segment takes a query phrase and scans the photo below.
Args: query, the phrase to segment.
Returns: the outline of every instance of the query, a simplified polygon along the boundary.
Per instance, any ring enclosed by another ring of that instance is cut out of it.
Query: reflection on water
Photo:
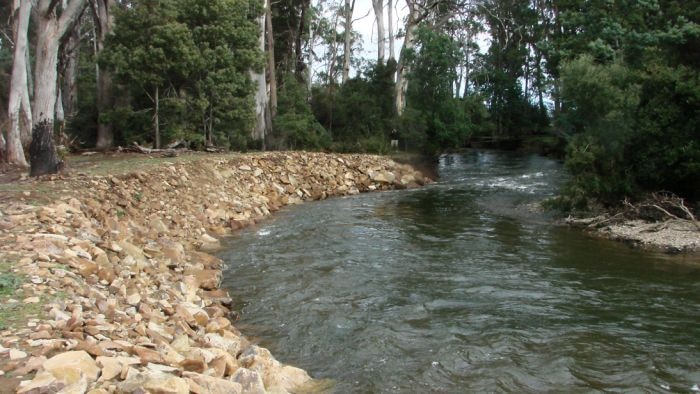
[[[335,392],[593,391],[692,391],[700,385],[700,268],[689,258],[642,253],[612,242],[590,238],[574,230],[549,224],[545,216],[532,212],[528,204],[553,194],[561,177],[560,164],[545,158],[494,152],[473,152],[440,158],[441,182],[419,190],[369,194],[308,204],[281,212],[275,218],[232,239],[222,257],[229,263],[225,283],[242,311],[242,331],[255,337],[283,361],[307,369],[314,377],[336,379]]]

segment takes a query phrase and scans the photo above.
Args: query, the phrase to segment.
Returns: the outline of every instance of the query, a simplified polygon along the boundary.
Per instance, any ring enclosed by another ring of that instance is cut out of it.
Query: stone
[[[22,359],[27,357],[27,353],[17,349],[10,349],[9,354],[9,358],[14,361],[15,360]]]
[[[165,239],[159,239],[158,244],[160,245],[163,256],[173,262],[180,262],[185,260],[185,252],[184,248],[182,244],[171,240]]]
[[[238,354],[241,348],[241,342],[240,338],[226,338],[218,334],[212,333],[207,333],[204,337],[204,341],[208,346],[223,349],[228,352],[232,354]]]
[[[17,394],[32,394],[55,393],[67,386],[66,383],[59,380],[52,374],[46,371],[42,371],[35,376],[31,381],[25,381],[21,382],[17,390]]]
[[[217,270],[201,270],[194,275],[198,283],[198,287],[205,290],[212,290],[218,288],[221,278],[221,271]]]
[[[124,393],[147,392],[151,394],[189,394],[189,385],[187,381],[181,378],[161,372],[154,372],[146,371],[131,374],[127,376],[125,381],[117,385],[117,391]]]
[[[133,293],[128,296],[127,296],[126,300],[129,305],[135,306],[139,304],[140,301],[141,303],[141,296],[137,293]]]
[[[199,239],[200,247],[201,250],[209,251],[213,251],[218,249],[222,246],[221,245],[219,240],[207,234],[203,234]]]
[[[15,370],[14,373],[17,375],[26,375],[32,372],[37,371],[41,368],[43,364],[47,359],[47,358],[43,356],[37,357],[31,357],[22,367]]]
[[[196,384],[195,389],[191,391],[196,394],[235,394],[243,392],[243,388],[240,383],[229,380],[203,375],[198,373],[184,372],[183,377],[192,381]]]
[[[122,241],[117,244],[127,255],[131,256],[138,262],[142,262],[146,260],[142,250],[133,244],[126,241]]]
[[[376,172],[370,173],[370,179],[375,182],[384,183],[388,184],[393,183],[396,178],[396,176],[391,172],[386,171],[382,171],[380,172]]]
[[[258,373],[245,368],[239,368],[233,375],[230,380],[240,384],[242,388],[242,392],[248,394],[265,394],[265,388],[263,384],[263,380]]]
[[[90,355],[86,351],[70,351],[56,355],[45,362],[43,366],[44,370],[53,374],[57,379],[69,382],[70,385],[76,381],[70,381],[73,375],[77,374],[78,376],[83,375],[90,382],[96,381],[100,373],[100,369]]]
[[[134,346],[132,349],[133,353],[140,358],[142,364],[145,365],[149,363],[161,363],[163,359],[158,351],[140,346]]]
[[[111,380],[119,376],[123,369],[124,365],[118,358],[108,357],[97,357],[97,363],[102,367],[101,374],[99,381]]]
[[[223,317],[218,317],[211,320],[210,320],[206,327],[206,332],[218,332],[231,326],[231,322],[227,319]]]

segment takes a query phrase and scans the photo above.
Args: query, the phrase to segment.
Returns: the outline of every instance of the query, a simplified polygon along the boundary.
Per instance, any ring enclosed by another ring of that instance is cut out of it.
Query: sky
[[[377,61],[377,55],[376,22],[371,0],[356,0],[353,16],[353,30],[360,34],[362,51],[353,53],[353,58],[361,58],[367,61]],[[394,0],[394,34],[403,28],[404,18],[407,14],[407,9],[404,0]],[[393,57],[398,58],[403,40],[398,37],[395,41],[395,53]],[[325,46],[318,46],[314,48],[319,56],[327,49]],[[314,66],[314,72],[320,72],[323,65],[316,63]],[[385,5],[384,17],[385,19],[385,27],[388,32],[387,10]],[[352,68],[350,74],[352,78],[358,73],[358,69]],[[385,58],[389,58],[388,38],[387,38]],[[342,54],[342,43],[339,43],[339,54]],[[338,26],[338,31],[342,31],[342,27]]]
[[[363,50],[360,57],[376,60],[377,54],[376,22],[371,0],[356,0],[353,19],[362,18],[354,22],[353,29],[359,32],[362,36],[362,44]],[[403,26],[403,22],[404,18],[407,13],[405,2],[401,0],[394,0],[394,33],[398,32]],[[398,53],[403,40],[397,39],[395,43],[395,52],[394,57],[398,59]],[[387,10],[385,6],[384,16],[385,20],[385,27],[388,31]],[[387,42],[386,53],[386,58],[389,58],[388,40]],[[361,18],[366,15],[367,17]]]

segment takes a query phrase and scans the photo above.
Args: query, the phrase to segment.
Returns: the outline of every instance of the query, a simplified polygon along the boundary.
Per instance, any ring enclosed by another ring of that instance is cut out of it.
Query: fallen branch
[[[700,224],[693,213],[685,204],[684,199],[673,194],[669,193],[652,193],[648,199],[639,203],[634,204],[625,199],[622,204],[626,207],[627,216],[633,215],[633,218],[650,219],[656,221],[666,222],[671,221],[680,221],[692,223],[700,232]],[[660,213],[660,217],[644,211],[645,209]]]
[[[132,150],[138,153],[149,154],[159,153],[166,157],[176,157],[181,153],[189,150],[185,148],[175,149],[170,148],[168,149],[163,149],[147,148],[139,145],[138,143],[134,142],[132,148]]]

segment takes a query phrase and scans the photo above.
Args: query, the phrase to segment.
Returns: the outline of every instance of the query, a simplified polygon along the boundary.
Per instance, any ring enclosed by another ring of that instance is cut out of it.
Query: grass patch
[[[12,296],[22,283],[22,279],[18,276],[12,273],[2,273],[0,276],[0,296]]]
[[[23,300],[33,294],[26,295],[22,285],[26,281],[25,277],[12,271],[13,262],[0,261],[0,330],[11,329],[25,327],[29,319],[42,317],[44,314],[43,307],[47,300],[42,297],[39,303],[24,304]]]

